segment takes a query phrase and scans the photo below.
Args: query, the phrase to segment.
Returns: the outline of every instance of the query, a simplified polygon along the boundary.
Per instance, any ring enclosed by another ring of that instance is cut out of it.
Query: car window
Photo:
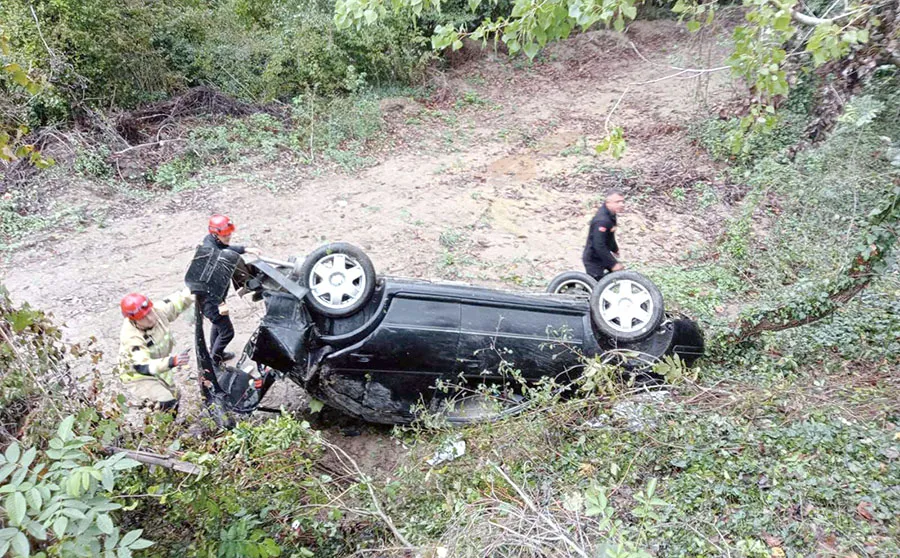
[[[584,336],[584,321],[582,315],[570,315],[527,309],[521,309],[489,305],[463,304],[461,324],[463,332],[491,334],[495,333],[505,337],[510,335],[544,339],[565,340],[580,344]]]
[[[432,300],[401,297],[397,296],[391,301],[390,308],[382,323],[387,324],[413,326],[421,326],[431,328],[458,330],[460,322],[460,304],[455,301]]]

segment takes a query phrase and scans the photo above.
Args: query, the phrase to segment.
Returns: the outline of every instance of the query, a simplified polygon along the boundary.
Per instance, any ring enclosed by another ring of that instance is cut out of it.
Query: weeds
[[[469,90],[463,93],[454,105],[457,110],[469,106],[483,106],[489,104],[490,100],[484,99],[477,91]]]
[[[193,175],[200,167],[201,162],[196,154],[192,152],[185,155],[177,157],[158,166],[152,174],[150,180],[154,183],[174,191],[186,189],[186,184]]]
[[[437,265],[440,276],[456,279],[463,278],[467,276],[462,269],[475,263],[475,259],[468,253],[471,242],[468,230],[452,228],[448,228],[441,232],[438,239],[441,248],[441,252]]]
[[[647,273],[659,287],[662,292],[668,308],[681,310],[696,318],[709,319],[722,312],[724,305],[748,290],[746,282],[738,275],[719,265],[701,265],[695,267],[684,269],[674,267],[649,269]]]
[[[111,177],[113,173],[113,167],[107,162],[110,152],[108,148],[103,146],[93,149],[88,149],[79,151],[74,161],[73,166],[75,172],[82,176],[98,179],[105,179]]]
[[[714,188],[710,184],[703,182],[694,185],[694,190],[700,194],[697,199],[697,203],[700,209],[706,209],[718,203],[719,201],[718,196]]]
[[[460,556],[474,556],[487,547],[496,555],[537,556],[543,540],[564,531],[573,544],[561,540],[556,548],[560,556],[592,555],[615,547],[626,556],[642,556],[650,552],[672,556],[733,553],[765,556],[774,548],[803,553],[826,544],[839,553],[872,544],[884,556],[896,551],[896,527],[889,522],[900,506],[900,494],[875,488],[893,482],[897,471],[886,470],[897,443],[874,423],[848,422],[829,413],[827,405],[808,418],[791,418],[791,406],[783,399],[797,397],[796,389],[773,395],[751,389],[730,391],[687,384],[677,390],[678,396],[651,403],[655,418],[636,428],[616,413],[618,397],[552,403],[495,425],[470,427],[462,433],[470,452],[451,466],[428,470],[424,481],[421,472],[406,470],[403,484],[417,491],[401,493],[401,501],[415,506],[418,533],[443,532],[439,545]],[[418,439],[425,454],[441,441]],[[404,525],[409,515],[402,508],[393,512]],[[872,518],[872,523],[856,513],[860,504]],[[440,487],[452,487],[449,500],[439,494]],[[833,475],[842,470],[843,482]]]
[[[38,233],[54,227],[79,227],[94,218],[84,205],[72,205],[49,214],[37,213],[33,214],[26,211],[12,194],[8,193],[0,199],[0,251],[6,251],[16,248],[23,241]]]
[[[312,92],[293,99],[289,122],[282,121],[262,112],[243,119],[232,119],[220,125],[196,129],[191,134],[191,143],[200,160],[205,164],[227,164],[251,157],[261,157],[265,160],[272,161],[285,155],[292,156],[309,165],[322,161],[333,163],[348,171],[354,171],[371,164],[371,159],[363,155],[367,142],[377,138],[382,126],[382,118],[378,104],[379,94],[363,92],[349,96],[327,99]],[[183,165],[177,169],[197,170]]]

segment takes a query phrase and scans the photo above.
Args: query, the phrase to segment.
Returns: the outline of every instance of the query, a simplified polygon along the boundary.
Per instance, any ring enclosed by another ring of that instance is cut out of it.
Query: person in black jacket
[[[603,203],[590,223],[588,235],[582,258],[587,274],[598,280],[608,272],[623,270],[624,266],[618,261],[619,249],[615,237],[615,233],[617,226],[617,214],[624,210],[625,200],[624,193],[619,190],[610,190],[607,194]]]
[[[202,313],[212,324],[210,339],[210,351],[214,360],[217,364],[234,358],[235,354],[224,350],[234,337],[234,328],[229,315],[229,311],[224,299],[219,302],[207,299],[198,299]],[[204,239],[201,245],[219,250],[231,250],[241,255],[246,252],[255,253],[255,250],[246,248],[240,245],[231,244],[230,239],[236,228],[230,218],[224,215],[213,215],[210,219],[208,225],[209,233]]]

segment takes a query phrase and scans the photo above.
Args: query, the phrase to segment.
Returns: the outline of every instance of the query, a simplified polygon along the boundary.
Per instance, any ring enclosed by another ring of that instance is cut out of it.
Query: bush
[[[201,477],[188,479],[167,469],[135,471],[125,486],[128,493],[153,495],[158,497],[142,501],[134,513],[139,515],[147,536],[172,555],[187,556],[279,556],[283,549],[292,548],[302,556],[344,556],[352,552],[353,545],[360,542],[341,533],[344,514],[352,509],[365,510],[365,502],[357,502],[352,480],[327,476],[328,468],[318,466],[324,451],[322,437],[306,423],[284,414],[255,425],[243,421],[233,430],[193,448],[183,458],[201,465],[205,472]]]
[[[86,108],[132,107],[138,104],[164,98],[188,86],[211,84],[236,97],[252,101],[287,100],[312,90],[322,94],[357,91],[361,84],[407,83],[421,78],[430,53],[422,31],[406,20],[388,19],[361,33],[337,30],[332,22],[333,2],[326,0],[308,0],[298,3],[279,0],[251,4],[244,0],[174,0],[170,2],[137,2],[60,0],[33,2],[39,29],[31,12],[31,2],[13,0],[0,4],[0,17],[19,65],[32,68],[50,83],[33,100],[4,73],[0,78],[0,88],[21,95],[10,100],[17,109],[16,120],[29,120],[34,125],[63,121]]]
[[[0,446],[14,439],[16,434],[29,420],[29,415],[44,406],[53,403],[44,398],[48,390],[63,386],[67,373],[63,358],[66,348],[61,341],[61,332],[41,312],[27,306],[17,307],[12,304],[5,289],[0,284]]]
[[[113,172],[113,167],[106,161],[110,154],[110,150],[106,146],[102,146],[96,149],[78,151],[74,163],[74,168],[75,172],[82,176],[102,179],[110,177]]]
[[[691,133],[695,141],[707,150],[715,160],[730,160],[735,165],[731,172],[738,176],[759,161],[780,155],[784,150],[795,145],[803,139],[804,130],[814,106],[814,99],[816,80],[812,77],[804,77],[793,89],[786,103],[779,110],[777,124],[771,128],[754,129],[737,141],[737,133],[741,128],[740,118],[735,117],[728,119],[711,118],[694,125]]]
[[[52,555],[67,556],[100,556],[107,558],[130,556],[132,551],[147,548],[154,543],[141,538],[142,530],[133,530],[123,535],[114,522],[111,513],[122,508],[121,504],[113,502],[110,497],[121,471],[136,467],[139,463],[120,454],[101,460],[94,458],[94,448],[87,447],[95,441],[92,436],[76,436],[73,431],[75,417],[70,415],[61,422],[54,437],[49,440],[49,448],[39,460],[37,448],[22,449],[18,442],[13,442],[0,457],[0,492],[6,496],[0,510],[4,513],[8,527],[0,531],[0,556],[11,550],[13,556],[28,557],[33,550],[44,548]]]

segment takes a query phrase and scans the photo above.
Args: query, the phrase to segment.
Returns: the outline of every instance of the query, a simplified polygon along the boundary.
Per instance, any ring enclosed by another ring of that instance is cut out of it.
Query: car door
[[[537,304],[531,305],[520,302],[483,298],[461,303],[461,317],[459,362],[465,376],[500,379],[505,371],[512,369],[521,371],[525,378],[534,379],[547,375],[555,376],[573,367],[578,367],[585,334],[585,322],[583,312]]]
[[[456,300],[425,296],[418,293],[399,292],[391,298],[386,314],[374,332],[360,343],[341,352],[328,359],[332,370],[378,382],[392,391],[419,394],[428,399],[437,379],[453,372],[456,368],[456,357],[459,340],[460,306]]]

